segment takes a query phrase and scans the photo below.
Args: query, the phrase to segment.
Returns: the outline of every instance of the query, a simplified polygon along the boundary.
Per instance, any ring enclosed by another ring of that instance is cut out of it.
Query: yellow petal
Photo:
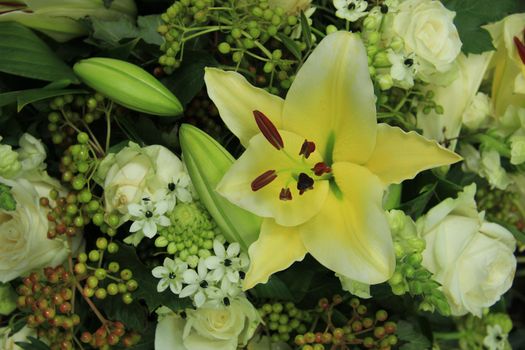
[[[265,219],[262,224],[260,235],[258,240],[251,245],[249,249],[250,265],[249,270],[246,275],[243,285],[244,290],[251,288],[259,283],[266,283],[271,274],[288,268],[293,262],[302,260],[306,254],[306,250],[296,227],[286,227],[276,224],[274,220],[270,219]]]
[[[295,168],[301,165],[293,161],[301,159],[298,155],[304,140],[301,136],[281,130],[281,135],[284,141],[284,149],[291,153],[292,158],[288,157],[283,150],[278,150],[271,145],[261,133],[251,139],[248,148],[236,162],[230,168],[217,187],[217,191],[233,203],[259,216],[267,218],[274,218],[278,224],[286,226],[294,226],[303,223],[318,213],[327,195],[329,187],[328,181],[324,180],[315,183],[312,190],[308,190],[301,196],[296,188],[297,182],[290,177],[290,169]],[[259,176],[269,170],[276,170],[277,176],[273,181],[255,192],[251,188],[251,183]],[[311,169],[315,163],[322,161],[319,152],[313,151],[308,159],[308,164],[302,165],[306,169]],[[293,199],[288,201],[279,200],[280,189],[289,187]]]
[[[365,167],[350,163],[342,162],[333,164],[333,171],[340,193],[330,192],[320,213],[311,220],[299,228],[303,243],[310,254],[322,264],[335,272],[362,283],[375,284],[386,281],[392,275],[395,265],[395,259],[393,245],[390,231],[386,216],[382,206],[383,185],[380,180]]]
[[[299,71],[286,97],[283,113],[283,128],[303,136],[316,144],[327,163],[331,163],[333,150],[333,161],[348,161],[361,164],[367,161],[375,145],[376,125],[375,97],[371,80],[369,75],[366,51],[363,44],[357,35],[346,32],[335,32],[322,40]]]
[[[277,96],[269,94],[267,91],[253,86],[241,75],[235,72],[222,70],[210,67],[206,68],[204,77],[209,97],[213,101],[217,108],[222,119],[227,126],[240,140],[242,145],[247,147],[250,139],[256,134],[260,132],[254,120],[253,111],[258,110],[264,113],[274,124],[279,129],[281,125],[281,119],[283,104],[283,99]]]
[[[434,141],[429,140],[414,132],[405,133],[402,129],[384,124],[378,124],[377,143],[373,153],[366,166],[369,170],[375,174],[382,180],[384,184],[399,183],[404,180],[413,178],[421,171],[435,167],[452,164],[462,159],[459,155],[441,146]]]

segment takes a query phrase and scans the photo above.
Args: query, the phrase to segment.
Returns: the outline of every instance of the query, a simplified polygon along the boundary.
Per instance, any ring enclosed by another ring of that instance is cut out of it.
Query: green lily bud
[[[402,184],[391,184],[387,189],[385,194],[383,198],[383,208],[388,211],[396,208],[400,205],[401,199]]]
[[[0,283],[0,315],[8,315],[16,309],[16,305],[17,295],[9,283],[5,284]]]
[[[206,207],[229,242],[238,242],[245,251],[257,239],[260,229],[261,219],[229,202],[215,191],[216,186],[233,163],[234,159],[220,144],[207,134],[195,127],[184,123],[180,129],[180,141],[183,155],[189,174],[202,202]]]
[[[7,145],[0,145],[0,176],[7,178],[9,178],[17,174],[21,168],[21,164],[18,159],[18,153],[12,150],[11,146]]]
[[[128,62],[116,59],[96,57],[82,60],[74,65],[73,69],[76,75],[87,85],[119,104],[130,109],[150,114],[164,116],[175,116],[181,113],[183,108],[178,99],[166,87],[150,74],[141,68]]]

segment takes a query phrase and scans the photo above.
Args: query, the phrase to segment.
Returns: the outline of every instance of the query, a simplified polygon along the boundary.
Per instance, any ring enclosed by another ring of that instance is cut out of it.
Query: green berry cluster
[[[82,332],[80,339],[81,343],[89,344],[94,348],[104,350],[110,349],[114,346],[121,345],[127,348],[129,348],[138,343],[141,337],[137,332],[127,332],[123,323],[118,321],[115,322],[109,321],[100,326],[95,332],[91,333],[87,331]]]
[[[516,204],[520,197],[518,193],[508,191],[500,190],[496,188],[489,189],[489,186],[479,188],[476,194],[476,199],[479,209],[486,211],[486,216],[489,221],[494,221],[503,222],[513,226],[522,231],[525,231],[525,219],[521,214]]]
[[[67,95],[55,97],[49,102],[49,106],[52,111],[48,115],[48,129],[51,134],[53,144],[63,144],[68,145],[73,141],[72,137],[78,129],[78,127],[84,124],[90,124],[99,119],[103,116],[106,99],[100,94],[96,93],[92,95]]]
[[[267,0],[251,3],[239,4],[221,0],[179,0],[174,2],[161,17],[163,22],[158,28],[158,32],[164,37],[165,41],[160,47],[164,54],[159,59],[159,63],[167,74],[171,74],[173,70],[179,67],[184,56],[184,49],[188,42],[193,41],[198,37],[212,33],[216,39],[210,42],[222,62],[226,59],[232,63],[232,67],[249,69],[251,74],[257,77],[256,81],[263,86],[272,87],[273,92],[278,92],[277,86],[273,88],[274,80],[279,80],[278,88],[288,89],[291,84],[299,58],[296,56],[307,50],[307,44],[298,39],[298,31],[301,25],[299,15],[286,13],[282,7],[271,7]]]
[[[42,280],[36,273],[32,273],[27,277],[23,278],[22,283],[17,289],[19,296],[17,302],[18,309],[27,314],[27,323],[28,327],[36,329],[38,336],[43,337],[48,340],[51,350],[68,350],[73,349],[74,328],[80,324],[80,316],[74,312],[74,290],[72,286],[73,276],[61,265],[55,268],[48,267],[44,269],[44,277]]]
[[[213,249],[213,242],[220,234],[218,227],[205,208],[199,201],[188,203],[178,203],[171,212],[167,213],[167,215],[171,221],[171,225],[159,229],[158,236],[155,241],[155,246],[159,248],[165,248],[169,255],[175,255],[182,260],[186,262],[192,267],[196,267],[200,258],[210,257]]]
[[[307,330],[306,325],[312,322],[311,314],[306,311],[301,310],[296,307],[294,303],[290,302],[283,303],[279,302],[265,303],[258,311],[266,326],[269,334],[273,342],[287,342],[298,334],[304,334]]]
[[[322,331],[315,332],[315,328],[306,333],[297,335],[294,340],[295,344],[304,350],[346,349],[353,346],[358,346],[361,348],[370,349],[389,350],[399,341],[395,334],[397,329],[396,323],[388,320],[388,313],[384,310],[377,310],[375,313],[370,311],[367,306],[361,303],[359,299],[353,297],[349,303],[345,305],[343,298],[339,295],[335,295],[330,302],[326,297],[319,300],[317,309],[318,317],[315,318],[314,326]],[[332,318],[334,311],[340,309],[344,306],[351,306],[351,310],[350,317],[347,319],[345,324],[335,324]]]
[[[90,298],[94,297],[100,300],[119,295],[125,304],[130,304],[134,301],[132,294],[139,286],[136,280],[132,278],[133,274],[131,270],[127,269],[122,269],[119,263],[115,261],[110,261],[104,264],[104,254],[107,252],[110,256],[118,251],[118,246],[115,242],[110,242],[104,237],[99,237],[96,241],[96,249],[91,250],[87,253],[82,253],[78,255],[77,262],[74,266],[73,270],[77,279],[83,282],[83,287],[82,292],[85,298]]]

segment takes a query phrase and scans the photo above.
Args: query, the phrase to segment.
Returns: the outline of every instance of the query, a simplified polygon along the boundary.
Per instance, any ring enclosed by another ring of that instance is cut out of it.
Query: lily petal
[[[376,284],[386,281],[394,271],[395,259],[392,239],[386,216],[381,204],[384,187],[379,178],[364,167],[351,163],[342,162],[333,164],[333,169],[335,180],[340,192],[331,191],[320,213],[310,221],[302,225],[299,229],[303,242],[308,252],[323,265],[337,273],[356,281],[368,284]]]
[[[399,128],[390,126],[387,124],[378,124],[377,131],[377,143],[373,153],[365,166],[382,180],[384,184],[400,183],[404,180],[413,178],[421,171],[435,167],[451,164],[463,160],[459,155],[441,146],[434,141],[429,140],[415,132],[406,132]]]
[[[265,219],[262,224],[259,239],[250,246],[249,253],[251,263],[243,284],[243,289],[247,290],[259,283],[266,283],[271,275],[276,272],[286,269],[296,261],[301,261],[306,254],[306,250],[301,240],[297,227],[286,227],[279,225],[272,219]]]
[[[316,143],[327,164],[331,164],[333,152],[333,161],[346,161],[361,164],[366,162],[374,149],[376,134],[376,119],[375,98],[372,82],[369,75],[366,51],[362,42],[357,35],[346,32],[335,32],[322,40],[299,71],[286,97],[283,113],[283,129],[295,132]]]
[[[278,224],[286,226],[293,226],[301,224],[313,217],[321,208],[329,190],[329,181],[318,181],[314,184],[313,189],[305,191],[301,196],[296,188],[297,182],[290,178],[290,169],[295,169],[301,166],[308,170],[316,163],[321,161],[320,154],[315,151],[311,153],[307,163],[302,164],[299,155],[296,161],[287,156],[284,151],[275,149],[260,132],[250,140],[249,146],[239,159],[232,165],[217,187],[217,191],[233,203],[259,216],[267,218],[274,218]],[[304,141],[302,137],[286,131],[280,131],[285,143],[285,149],[299,152]],[[274,180],[254,192],[250,185],[258,176],[270,170],[276,170],[277,176]],[[280,200],[279,196],[282,188],[289,188],[292,195],[292,200]]]
[[[238,137],[242,145],[247,147],[250,139],[255,135],[260,132],[254,119],[253,115],[253,111],[258,110],[264,113],[273,123],[279,129],[281,125],[281,120],[283,103],[283,99],[277,96],[273,95],[262,89],[253,86],[239,73],[206,67],[204,77],[208,94],[210,98],[216,106],[222,119],[230,131]]]

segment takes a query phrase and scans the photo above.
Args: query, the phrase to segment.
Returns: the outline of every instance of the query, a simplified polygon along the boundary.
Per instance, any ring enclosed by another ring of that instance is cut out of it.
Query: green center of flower
[[[286,149],[283,139],[278,130],[268,117],[263,113],[259,111],[252,111],[257,125],[262,134],[273,147],[282,152],[292,161],[293,167],[279,171],[273,170],[267,170],[252,181],[251,186],[252,191],[257,191],[264,187],[273,181],[279,176],[288,176],[285,187],[281,188],[280,192],[278,195],[280,200],[287,201],[293,199],[289,186],[295,183],[300,196],[308,190],[313,189],[316,181],[325,180],[332,178],[332,169],[324,162],[318,162],[313,165],[307,161],[311,154],[316,150],[315,142],[305,139],[299,150],[292,153]],[[297,154],[301,157],[299,159],[293,154]]]

